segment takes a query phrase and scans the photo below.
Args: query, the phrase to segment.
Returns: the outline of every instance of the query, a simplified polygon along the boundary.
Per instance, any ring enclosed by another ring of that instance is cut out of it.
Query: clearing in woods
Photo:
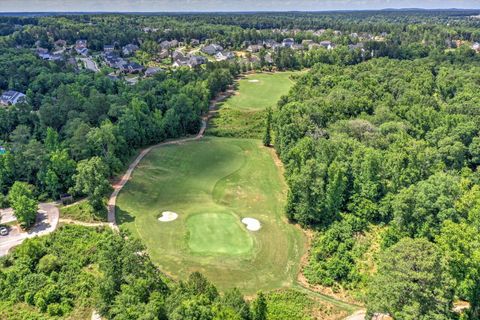
[[[282,96],[287,94],[294,83],[293,77],[302,73],[300,72],[279,72],[275,73],[257,73],[249,74],[242,78],[237,83],[237,93],[219,105],[219,109],[216,115],[212,120],[207,131],[207,134],[216,136],[260,139],[262,137],[267,108],[275,108],[278,102]]]
[[[165,146],[154,150],[144,158],[120,194],[117,203],[117,223],[141,238],[153,260],[167,273],[178,279],[185,279],[191,271],[199,271],[204,274],[222,290],[237,287],[247,294],[252,294],[259,290],[274,289],[292,285],[295,281],[305,244],[304,234],[298,228],[287,223],[283,211],[286,194],[286,188],[282,174],[275,164],[270,151],[262,146],[259,140],[209,137],[201,140],[177,145]],[[261,224],[261,229],[254,231],[248,230],[242,219],[247,217],[257,219]],[[178,219],[167,223],[158,221],[164,211],[172,211],[178,214]]]

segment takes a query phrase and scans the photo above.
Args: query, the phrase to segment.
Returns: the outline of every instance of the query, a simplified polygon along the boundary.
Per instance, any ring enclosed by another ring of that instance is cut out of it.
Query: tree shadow
[[[116,217],[116,221],[118,225],[121,225],[125,223],[129,223],[134,222],[136,218],[126,210],[122,210],[120,207],[116,206],[116,211],[115,209]]]

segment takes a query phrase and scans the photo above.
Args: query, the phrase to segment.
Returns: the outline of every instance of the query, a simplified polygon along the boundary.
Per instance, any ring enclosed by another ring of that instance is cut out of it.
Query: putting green
[[[185,279],[193,271],[200,271],[223,291],[237,286],[246,294],[253,294],[257,291],[292,286],[298,273],[300,260],[305,248],[305,239],[300,229],[288,223],[283,211],[286,198],[286,187],[282,173],[275,164],[272,150],[262,147],[260,140],[206,137],[199,141],[167,146],[152,150],[141,162],[129,181],[121,191],[117,200],[117,221],[122,229],[126,229],[141,239],[153,261],[166,273],[176,279]],[[260,221],[262,228],[257,231],[248,231],[242,222],[242,218],[252,218]],[[178,218],[170,222],[158,222],[159,213],[169,210],[178,214]]]
[[[187,219],[186,223],[189,234],[188,244],[193,253],[212,254],[237,255],[250,253],[253,247],[253,239],[239,223],[236,216],[226,213],[205,213],[193,215]]]

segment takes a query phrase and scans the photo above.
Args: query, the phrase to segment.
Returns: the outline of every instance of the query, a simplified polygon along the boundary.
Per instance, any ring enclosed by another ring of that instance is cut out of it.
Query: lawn
[[[247,75],[238,81],[238,92],[224,104],[224,107],[249,111],[256,110],[263,110],[269,107],[275,107],[281,96],[286,95],[294,83],[291,77],[296,72],[279,72],[275,73],[256,73]]]
[[[237,82],[238,89],[235,95],[234,95],[219,106],[219,110],[215,118],[211,121],[211,125],[207,133],[211,135],[226,137],[261,138],[263,133],[264,128],[263,124],[265,119],[267,108],[275,108],[281,96],[286,95],[294,83],[291,77],[301,72],[278,72],[276,73],[257,73],[246,75]]]
[[[276,167],[271,150],[262,147],[259,140],[208,137],[201,140],[172,146],[166,146],[153,150],[140,164],[120,194],[117,203],[117,219],[121,227],[141,238],[153,260],[168,274],[178,279],[185,279],[190,272],[199,271],[204,274],[222,290],[238,286],[245,294],[251,294],[261,289],[266,290],[289,286],[294,283],[298,271],[300,258],[304,252],[305,240],[300,229],[287,223],[283,211],[286,193],[286,187],[280,170]],[[249,231],[240,221],[246,217],[258,219],[263,227],[258,231]],[[178,212],[178,219],[171,222],[157,221],[164,211]]]

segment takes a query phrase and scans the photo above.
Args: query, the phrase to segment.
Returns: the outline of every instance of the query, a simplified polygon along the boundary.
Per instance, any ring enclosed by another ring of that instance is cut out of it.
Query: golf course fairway
[[[286,189],[281,170],[276,166],[271,150],[262,146],[259,140],[229,138],[207,137],[202,140],[160,147],[151,151],[141,162],[130,180],[121,192],[117,201],[117,222],[143,241],[150,255],[163,271],[176,279],[185,279],[193,271],[201,272],[222,290],[237,287],[247,294],[252,294],[259,290],[266,290],[291,286],[295,281],[305,244],[304,236],[300,229],[288,223],[283,212],[286,195]],[[259,230],[249,231],[241,220],[245,218],[257,219],[262,226]],[[163,222],[158,220],[166,210],[179,214],[175,221]]]

